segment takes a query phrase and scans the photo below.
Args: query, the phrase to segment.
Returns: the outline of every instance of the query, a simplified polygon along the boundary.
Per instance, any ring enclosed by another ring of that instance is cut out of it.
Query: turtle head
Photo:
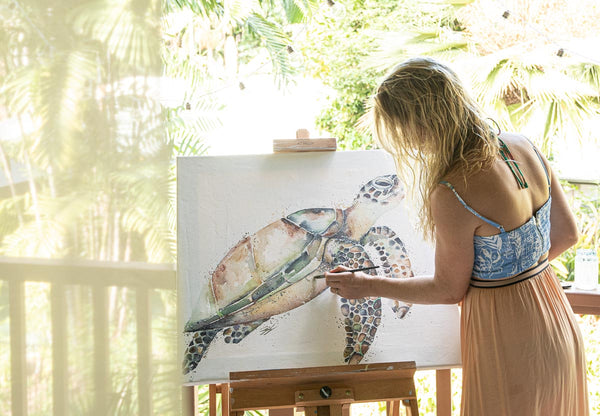
[[[405,191],[396,174],[390,174],[377,177],[366,183],[360,190],[354,201],[353,205],[365,205],[370,208],[380,207],[385,209],[386,211],[390,208],[399,204],[405,196]]]
[[[351,207],[345,210],[345,223],[341,232],[347,236],[355,240],[359,240],[370,229],[380,216],[399,205],[405,196],[405,191],[403,186],[395,173],[374,178],[362,186]]]

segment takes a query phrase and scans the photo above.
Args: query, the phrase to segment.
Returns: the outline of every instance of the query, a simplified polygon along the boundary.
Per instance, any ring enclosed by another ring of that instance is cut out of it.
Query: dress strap
[[[546,166],[540,153],[533,143],[530,142],[543,168],[546,175],[548,185],[549,195],[551,191],[551,187],[550,176]]]
[[[528,184],[517,162],[504,141],[498,137],[498,140],[500,144],[500,149],[499,151],[506,164],[507,164],[521,189],[525,189],[528,188]]]
[[[457,192],[453,186],[453,185],[446,181],[440,181],[440,183],[450,188],[457,198],[462,205],[470,212],[480,219],[496,228],[498,228],[503,234],[505,231],[503,227],[497,223],[483,216],[467,205]]]

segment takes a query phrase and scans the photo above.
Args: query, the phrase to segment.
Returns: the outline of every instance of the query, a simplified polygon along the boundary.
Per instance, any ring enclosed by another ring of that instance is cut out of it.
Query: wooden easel
[[[415,362],[399,362],[340,366],[230,373],[230,383],[209,385],[209,416],[217,416],[217,394],[221,394],[221,407],[222,415],[243,416],[245,410],[269,409],[269,416],[294,416],[294,408],[304,410],[306,416],[350,416],[350,403],[387,401],[387,415],[398,416],[401,402],[410,416],[418,415],[416,392],[413,379],[416,369]],[[273,152],[335,151],[337,147],[336,138],[310,139],[307,129],[298,129],[295,140],[273,140]],[[184,394],[195,395],[195,388],[188,388]],[[191,397],[190,410],[191,411],[197,407]]]
[[[451,380],[451,369],[436,370],[436,414],[439,416],[450,416],[452,411]],[[215,384],[209,385],[209,408],[210,416],[217,416],[217,394],[221,394],[222,399],[221,415],[229,415],[229,383]],[[183,387],[184,395],[184,416],[196,416],[195,410],[198,406],[197,401],[197,392],[195,387]],[[294,416],[294,408],[281,408],[277,409],[271,409],[268,416]],[[387,415],[394,416],[399,416],[400,401],[387,401]]]

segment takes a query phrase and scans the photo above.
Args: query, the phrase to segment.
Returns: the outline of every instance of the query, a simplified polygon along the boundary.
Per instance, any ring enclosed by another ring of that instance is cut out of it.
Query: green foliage
[[[163,11],[166,13],[175,12],[173,11],[188,9],[201,16],[207,17],[211,14],[214,14],[218,16],[222,16],[224,12],[223,0],[200,0],[202,1],[194,0],[163,0]]]
[[[357,124],[367,111],[369,98],[374,92],[385,71],[405,57],[408,53],[406,39],[401,42],[391,42],[388,34],[397,32],[412,33],[413,41],[422,45],[425,37],[438,39],[441,32],[437,29],[429,35],[422,27],[438,27],[457,26],[456,22],[449,17],[447,4],[434,5],[426,10],[417,1],[411,0],[398,1],[380,0],[351,0],[342,2],[347,11],[339,15],[335,15],[323,7],[312,23],[301,46],[306,58],[306,70],[314,77],[321,79],[324,84],[333,88],[335,95],[330,96],[328,107],[323,110],[316,121],[318,127],[330,133],[337,138],[340,149],[368,149],[374,147],[370,132],[357,128]],[[458,47],[456,41],[451,47],[446,44],[443,49],[436,43],[435,48],[446,50]],[[388,49],[393,46],[398,55],[390,55]]]
[[[209,385],[199,385],[198,388],[198,407],[197,411],[199,416],[207,416],[210,414],[209,401]],[[245,416],[268,416],[268,411],[253,410],[243,412]],[[216,405],[216,413],[221,415],[222,411],[222,403],[221,396],[217,394]]]
[[[353,69],[345,68],[340,68],[340,78],[335,80],[334,89],[345,92],[332,99],[328,108],[324,109],[316,120],[316,124],[319,128],[329,132],[338,139],[338,144],[341,149],[370,149],[373,145],[370,135],[356,128],[359,120],[366,112],[366,102],[365,97],[376,88],[377,73],[356,73]]]
[[[3,138],[4,172],[10,171],[6,161],[26,167],[29,188],[25,198],[13,191],[9,202],[2,201],[1,215],[19,217],[18,227],[0,235],[0,251],[5,255],[43,257],[74,257],[103,260],[147,260],[161,262],[172,258],[165,216],[165,182],[153,179],[167,171],[170,150],[161,129],[161,108],[155,100],[144,94],[152,85],[152,77],[160,74],[160,62],[155,52],[159,44],[156,28],[158,3],[150,1],[133,3],[88,1],[89,2],[55,2],[51,8],[45,2],[30,2],[26,8],[18,7],[4,10],[8,29],[23,36],[8,36],[13,42],[2,47],[5,76],[0,87],[0,98],[6,105],[9,120],[15,120],[20,130],[14,139]]]
[[[553,141],[586,137],[586,121],[598,116],[600,108],[598,104],[599,95],[597,87],[590,83],[594,82],[595,65],[581,63],[566,59],[561,61],[549,54],[534,60],[518,51],[510,49],[489,56],[472,59],[470,69],[473,90],[478,101],[489,114],[494,114],[500,124],[505,130],[528,131],[528,135],[538,144],[546,154],[551,154]],[[582,65],[588,68],[588,72],[581,71]]]
[[[14,257],[61,258],[115,262],[173,262],[174,239],[168,223],[169,171],[173,145],[163,131],[163,108],[157,100],[156,81],[161,74],[159,20],[160,3],[152,0],[119,2],[113,1],[60,1],[9,2],[0,7],[3,40],[0,44],[0,105],[3,128],[10,125],[0,139],[0,165],[8,184],[0,199],[0,254]],[[93,353],[99,342],[111,347],[108,394],[102,403],[108,414],[133,414],[137,412],[136,339],[136,302],[131,290],[111,288],[106,310],[110,327],[110,339],[94,341],[94,313],[89,287],[76,286],[64,288],[68,352],[67,380],[61,380],[68,391],[68,405],[71,414],[87,414],[98,411],[98,402],[94,395],[94,364],[104,360]],[[61,327],[50,320],[50,296],[55,284],[27,284],[23,303],[26,309],[27,341],[28,387],[37,397],[28,414],[50,414],[52,410],[52,352],[58,342],[52,338],[50,328]],[[162,365],[152,387],[169,393],[169,398],[156,401],[161,414],[175,414],[179,405],[172,389],[172,369]],[[153,353],[162,358],[175,348],[172,344],[175,337],[170,333],[171,344],[157,346]],[[0,376],[1,390],[10,392],[10,377]],[[164,319],[171,328],[175,326],[175,315]],[[8,319],[0,317],[0,328],[5,329]],[[5,374],[9,367],[2,366],[0,374]],[[155,334],[165,330],[164,326],[158,328]]]
[[[576,250],[581,248],[590,249],[594,249],[600,256],[600,185],[572,185],[563,181],[563,189],[571,196],[570,204],[575,215],[578,228],[580,234],[580,238],[576,245],[572,247],[553,260],[552,265],[561,280],[574,281],[574,270]]]

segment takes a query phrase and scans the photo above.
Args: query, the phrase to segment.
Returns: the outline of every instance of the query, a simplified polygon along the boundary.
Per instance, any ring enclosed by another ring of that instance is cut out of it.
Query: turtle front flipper
[[[414,276],[409,258],[403,243],[393,230],[386,226],[380,226],[376,227],[372,227],[367,234],[365,234],[361,240],[361,244],[368,248],[372,248],[375,252],[376,259],[378,259],[383,269],[384,275],[393,278],[406,278]],[[404,318],[412,305],[404,302],[394,301],[393,311],[401,318]]]
[[[344,320],[346,335],[346,347],[343,354],[345,362],[349,364],[359,364],[373,342],[378,327],[381,321],[381,298],[372,299],[368,298],[356,299],[349,299],[341,298],[342,302],[341,309]]]
[[[381,298],[370,299],[372,298],[351,299],[341,298],[341,310],[343,317],[346,334],[346,346],[343,354],[345,363],[356,364],[360,362],[373,342],[378,327],[381,321]],[[351,268],[370,267],[373,263],[368,254],[362,246],[354,242],[341,239],[332,241],[328,249],[332,258],[331,262],[334,266],[341,265]],[[375,274],[374,269],[366,273]]]

